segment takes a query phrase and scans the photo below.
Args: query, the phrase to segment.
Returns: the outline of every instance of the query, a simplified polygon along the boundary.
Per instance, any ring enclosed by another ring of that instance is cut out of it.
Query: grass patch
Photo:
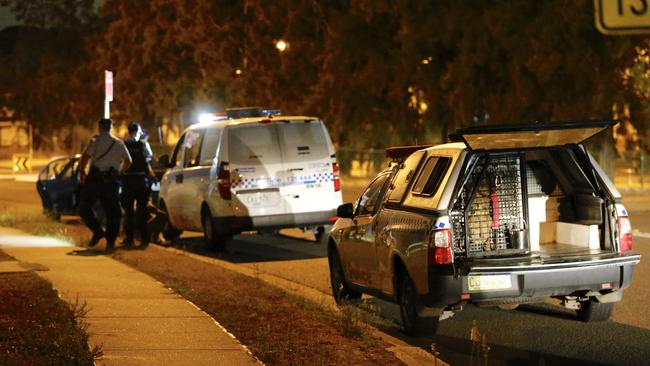
[[[0,274],[0,335],[0,365],[93,365],[95,358],[102,355],[99,349],[89,350],[88,343],[87,326],[84,322],[85,308],[83,304],[70,305],[59,299],[57,292],[52,288],[50,283],[32,272]]]
[[[154,277],[210,314],[231,332],[267,365],[337,365],[344,364],[367,365],[395,365],[402,364],[393,354],[386,350],[388,345],[371,335],[366,324],[361,321],[363,314],[360,309],[349,309],[336,312],[267,284],[258,279],[245,276],[208,263],[153,247],[146,251],[121,251],[115,256],[120,260]]]

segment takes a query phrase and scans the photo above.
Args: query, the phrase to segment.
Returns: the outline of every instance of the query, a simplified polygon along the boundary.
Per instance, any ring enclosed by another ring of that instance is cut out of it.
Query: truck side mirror
[[[353,204],[351,203],[347,203],[340,205],[337,209],[337,216],[343,218],[347,218],[351,219],[354,218],[354,211]]]

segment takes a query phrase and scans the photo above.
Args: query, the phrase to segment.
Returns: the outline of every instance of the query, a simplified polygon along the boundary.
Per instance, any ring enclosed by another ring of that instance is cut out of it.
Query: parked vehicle
[[[41,198],[43,208],[46,213],[58,220],[63,215],[78,215],[77,210],[79,187],[79,161],[82,156],[78,154],[73,156],[55,157],[42,168],[38,175],[36,186],[38,192]],[[152,186],[152,193],[151,197],[153,205],[157,205],[158,200],[159,182],[155,182]],[[159,181],[164,171],[157,166],[153,169]],[[101,205],[97,205],[97,210],[101,210]],[[102,216],[101,212],[97,213]]]
[[[523,125],[476,127],[459,130],[455,137],[458,142],[421,149],[414,148],[388,149],[389,154],[398,161],[374,179],[354,205],[347,203],[338,208],[339,219],[333,227],[328,247],[328,254],[333,295],[338,303],[360,299],[362,292],[399,303],[404,330],[410,334],[435,332],[439,320],[450,317],[467,303],[513,309],[519,304],[543,302],[550,297],[560,299],[563,306],[575,310],[583,321],[605,320],[610,316],[614,303],[621,300],[623,291],[630,285],[634,268],[641,258],[632,251],[632,231],[627,212],[621,202],[621,195],[582,144],[584,140],[614,125],[613,121],[594,121]]]
[[[222,250],[228,238],[242,231],[273,229],[288,227],[314,227],[319,238],[324,236],[324,226],[332,223],[338,206],[342,203],[335,151],[325,125],[318,118],[301,116],[283,116],[257,108],[229,109],[226,113],[216,115],[215,120],[195,124],[185,130],[176,145],[169,163],[170,168],[161,181],[160,207],[167,212],[170,224],[165,236],[170,238],[179,234],[181,230],[203,231],[208,248]]]

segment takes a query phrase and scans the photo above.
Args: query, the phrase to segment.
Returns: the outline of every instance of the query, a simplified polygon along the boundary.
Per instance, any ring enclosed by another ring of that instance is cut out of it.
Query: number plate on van
[[[512,287],[510,275],[490,275],[474,276],[470,275],[468,278],[468,287],[469,291],[499,290],[508,289]]]

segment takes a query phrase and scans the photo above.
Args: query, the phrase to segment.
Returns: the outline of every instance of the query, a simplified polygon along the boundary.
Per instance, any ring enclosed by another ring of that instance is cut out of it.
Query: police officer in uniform
[[[147,207],[151,192],[150,186],[154,175],[153,171],[150,166],[150,162],[152,158],[152,152],[150,146],[143,138],[143,132],[139,123],[131,123],[128,128],[129,136],[125,141],[126,146],[132,159],[132,164],[124,173],[122,179],[123,184],[122,199],[122,206],[125,212],[125,220],[124,224],[125,238],[123,245],[130,248],[134,243],[134,227],[140,234],[140,243],[142,248],[146,248],[149,242],[150,236],[147,227],[148,211]]]
[[[102,238],[106,237],[106,252],[111,253],[114,249],[115,241],[119,232],[121,213],[119,202],[119,175],[125,171],[131,164],[131,158],[125,145],[122,141],[111,134],[112,124],[111,119],[100,119],[98,123],[99,134],[94,137],[85,148],[80,161],[80,180],[82,184],[79,202],[79,213],[86,226],[94,233],[87,246],[96,246]],[[101,225],[93,208],[98,199],[101,203],[106,217],[106,232],[102,229]],[[85,170],[90,161],[90,168],[86,177]]]

